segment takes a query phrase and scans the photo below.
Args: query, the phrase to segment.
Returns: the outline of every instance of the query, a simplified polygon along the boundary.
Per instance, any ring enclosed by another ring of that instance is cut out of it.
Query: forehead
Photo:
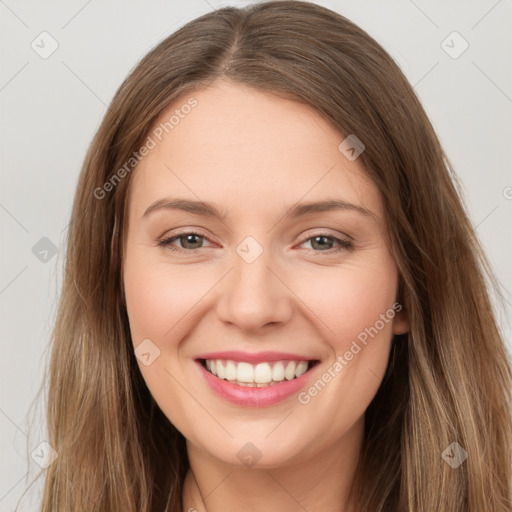
[[[224,81],[218,81],[206,88],[179,97],[159,117],[148,134],[155,143],[153,149],[138,163],[131,185],[131,207],[138,218],[151,202],[168,195],[178,195],[228,205],[232,210],[263,216],[275,207],[284,206],[303,200],[312,201],[335,196],[363,206],[373,211],[377,217],[382,216],[380,197],[375,186],[366,174],[360,160],[349,161],[337,147],[346,138],[310,106],[245,86]]]

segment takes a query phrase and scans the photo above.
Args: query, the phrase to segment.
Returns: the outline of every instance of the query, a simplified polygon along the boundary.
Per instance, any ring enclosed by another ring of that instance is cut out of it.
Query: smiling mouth
[[[263,362],[256,364],[231,360],[213,359],[198,359],[201,365],[211,374],[220,379],[240,386],[251,387],[265,387],[277,385],[284,382],[288,382],[301,376],[309,371],[321,361],[317,360],[303,361],[286,360],[267,362]]]

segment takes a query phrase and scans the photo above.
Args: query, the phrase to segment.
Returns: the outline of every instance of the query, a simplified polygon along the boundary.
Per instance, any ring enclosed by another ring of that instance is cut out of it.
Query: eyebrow
[[[207,217],[212,217],[216,218],[222,222],[226,217],[225,213],[221,212],[217,207],[210,203],[199,201],[177,198],[163,198],[154,202],[147,208],[142,217],[145,218],[156,211],[167,210],[180,210]],[[323,201],[300,203],[296,204],[287,209],[282,218],[284,219],[295,218],[310,214],[337,210],[354,211],[367,216],[375,217],[374,213],[363,206],[350,203],[344,200],[338,199],[328,199]]]

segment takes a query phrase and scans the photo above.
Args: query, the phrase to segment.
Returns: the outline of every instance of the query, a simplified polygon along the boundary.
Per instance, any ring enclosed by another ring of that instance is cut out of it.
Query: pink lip
[[[300,377],[271,386],[263,387],[250,387],[240,386],[219,378],[215,376],[202,366],[201,362],[196,360],[196,363],[206,381],[210,386],[219,396],[232,403],[243,406],[254,407],[261,407],[273,405],[283,400],[300,391],[308,381],[315,370],[316,366],[313,367]],[[217,359],[223,359],[223,357],[214,357]],[[289,357],[290,353],[285,356]]]
[[[280,352],[268,351],[256,353],[252,353],[241,351],[226,351],[222,352],[205,353],[196,356],[196,359],[208,359],[210,360],[214,359],[229,360],[240,362],[247,362],[256,364],[262,362],[278,361],[283,360],[306,361],[315,360],[315,357],[308,358],[302,355]]]

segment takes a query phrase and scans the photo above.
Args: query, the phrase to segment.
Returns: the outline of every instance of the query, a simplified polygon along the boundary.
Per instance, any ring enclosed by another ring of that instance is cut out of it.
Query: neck
[[[353,512],[355,508],[354,504],[349,502],[349,492],[355,473],[362,445],[364,430],[364,416],[339,438],[333,443],[327,443],[312,456],[302,458],[296,457],[292,463],[269,468],[237,466],[219,461],[188,441],[187,447],[190,464],[184,483],[182,503],[184,512],[224,512],[228,510],[243,510],[249,512],[267,512],[271,511],[290,512],[303,509],[312,512]]]

